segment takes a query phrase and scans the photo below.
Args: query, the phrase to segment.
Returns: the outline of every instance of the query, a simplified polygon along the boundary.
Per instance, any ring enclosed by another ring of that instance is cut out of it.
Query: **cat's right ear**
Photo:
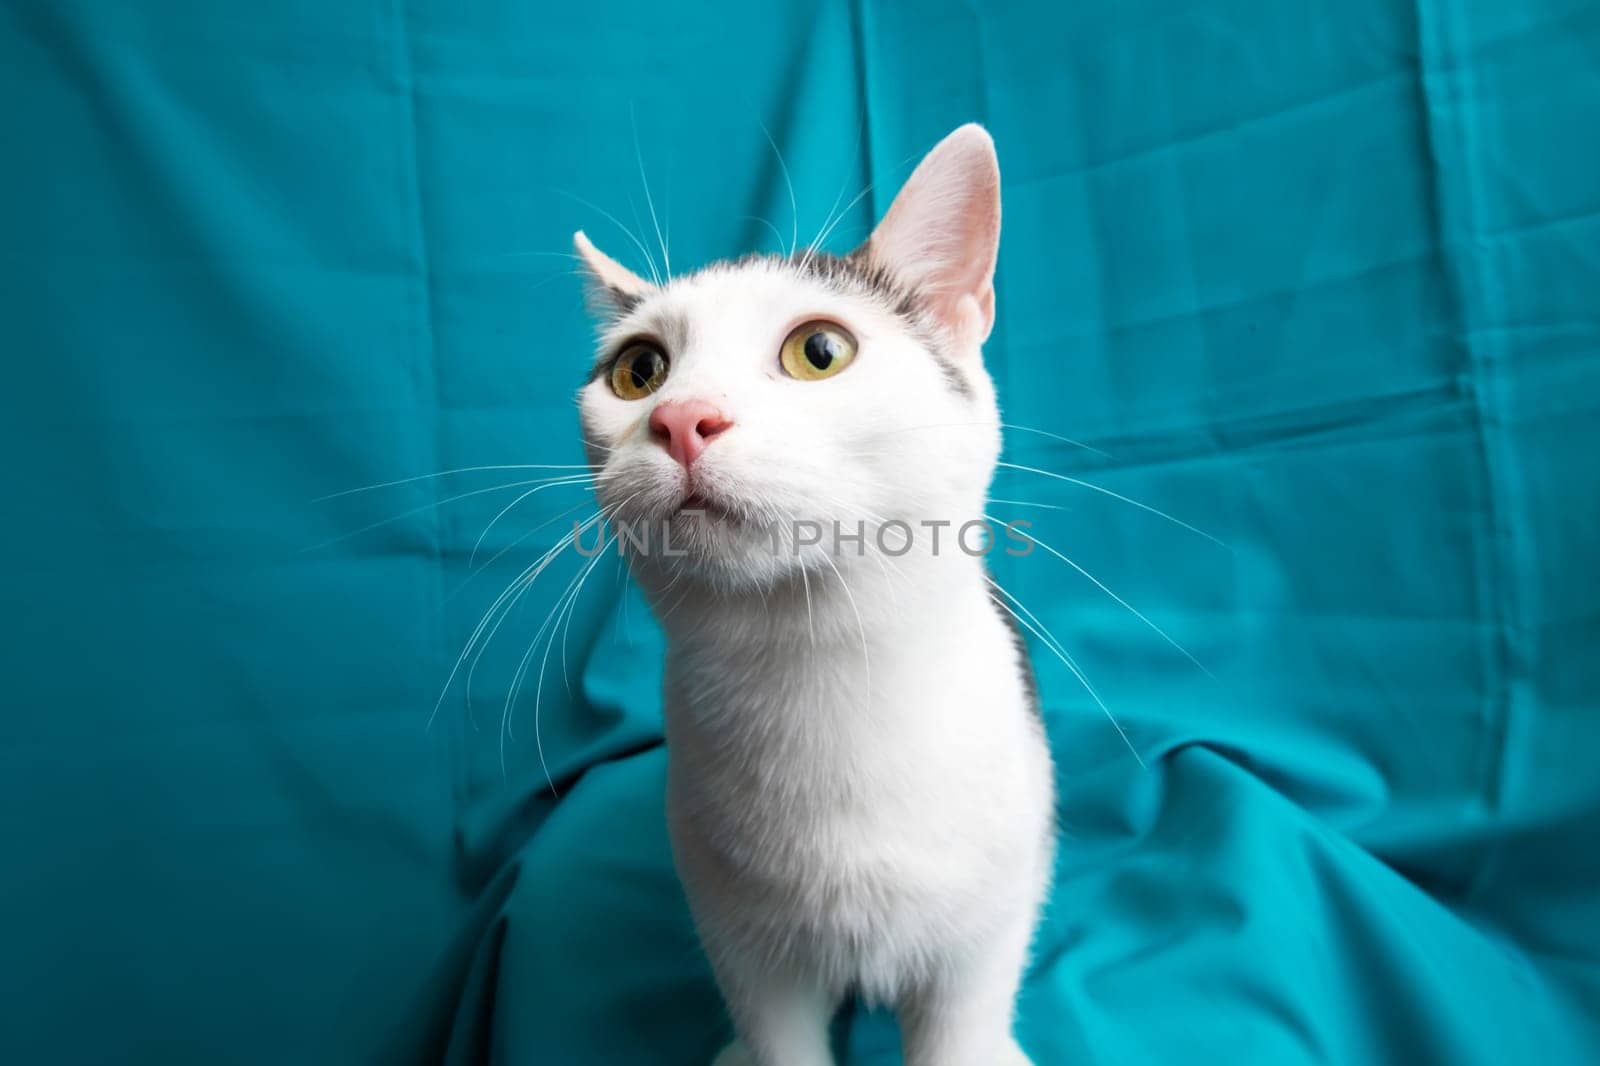
[[[1000,175],[993,140],[981,126],[969,123],[952,132],[928,153],[901,189],[885,215],[859,252],[917,293],[922,303],[956,340],[959,351],[977,347],[988,337],[994,322],[994,276],[1000,230]]]
[[[655,287],[598,249],[581,230],[574,233],[573,241],[574,247],[583,265],[591,307],[596,314],[609,318],[626,313],[648,295],[656,291]]]

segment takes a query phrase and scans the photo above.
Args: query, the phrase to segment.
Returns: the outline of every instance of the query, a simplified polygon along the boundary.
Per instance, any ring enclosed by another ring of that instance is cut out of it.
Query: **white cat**
[[[866,244],[850,255],[751,256],[652,286],[575,235],[605,318],[599,362],[580,395],[583,427],[613,527],[658,531],[629,560],[668,637],[665,708],[669,761],[667,810],[676,866],[739,1039],[717,1062],[809,1066],[831,1063],[827,1023],[849,992],[896,1009],[911,1066],[990,1066],[1028,1062],[1012,1034],[1014,1002],[1054,858],[1053,777],[1026,657],[996,601],[972,533],[956,542],[962,524],[980,519],[1000,445],[999,413],[980,349],[994,321],[993,277],[1000,223],[998,166],[990,136],[971,124],[954,131],[923,160]]]

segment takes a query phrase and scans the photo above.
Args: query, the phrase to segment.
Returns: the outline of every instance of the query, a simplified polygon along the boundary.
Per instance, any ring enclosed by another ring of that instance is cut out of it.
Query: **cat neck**
[[[877,560],[869,557],[838,558],[765,587],[717,592],[707,588],[671,591],[655,610],[667,635],[666,700],[669,745],[676,745],[680,757],[709,774],[702,760],[739,746],[750,754],[749,766],[836,767],[826,780],[836,784],[866,770],[858,759],[887,745],[903,752],[942,747],[945,737],[964,736],[972,705],[1025,707],[1013,638],[993,601],[984,558],[957,554]]]
[[[870,645],[905,646],[930,630],[956,633],[978,613],[985,622],[993,621],[985,559],[953,550],[939,554],[918,552],[888,559],[867,554],[833,557],[792,572],[772,582],[730,588],[682,579],[674,588],[669,582],[650,598],[671,645],[687,649],[775,646],[798,649],[800,654],[832,655],[842,648]]]

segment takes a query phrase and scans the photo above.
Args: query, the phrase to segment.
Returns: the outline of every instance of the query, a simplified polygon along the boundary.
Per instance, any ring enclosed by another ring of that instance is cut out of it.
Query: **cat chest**
[[[746,914],[764,913],[780,926],[834,943],[848,945],[891,929],[947,920],[950,912],[991,890],[1039,836],[1038,824],[1048,816],[1047,803],[1022,804],[1020,796],[993,795],[946,775],[843,783],[823,773],[802,784],[767,781],[765,788],[729,788],[727,782],[710,797],[703,792],[688,802],[674,802],[673,833],[695,853],[693,874],[711,883],[722,898],[739,898]]]

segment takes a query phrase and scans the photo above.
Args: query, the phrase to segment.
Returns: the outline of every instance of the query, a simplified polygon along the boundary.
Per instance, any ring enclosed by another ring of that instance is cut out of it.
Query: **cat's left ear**
[[[655,291],[655,287],[598,249],[581,230],[574,233],[573,244],[582,262],[587,279],[591,305],[597,313],[615,315],[628,310],[641,299]]]
[[[960,350],[978,346],[988,337],[994,322],[994,276],[1000,228],[1000,174],[992,138],[980,125],[968,124],[957,128],[928,153],[902,188],[861,252],[913,291],[935,318],[952,334]]]

